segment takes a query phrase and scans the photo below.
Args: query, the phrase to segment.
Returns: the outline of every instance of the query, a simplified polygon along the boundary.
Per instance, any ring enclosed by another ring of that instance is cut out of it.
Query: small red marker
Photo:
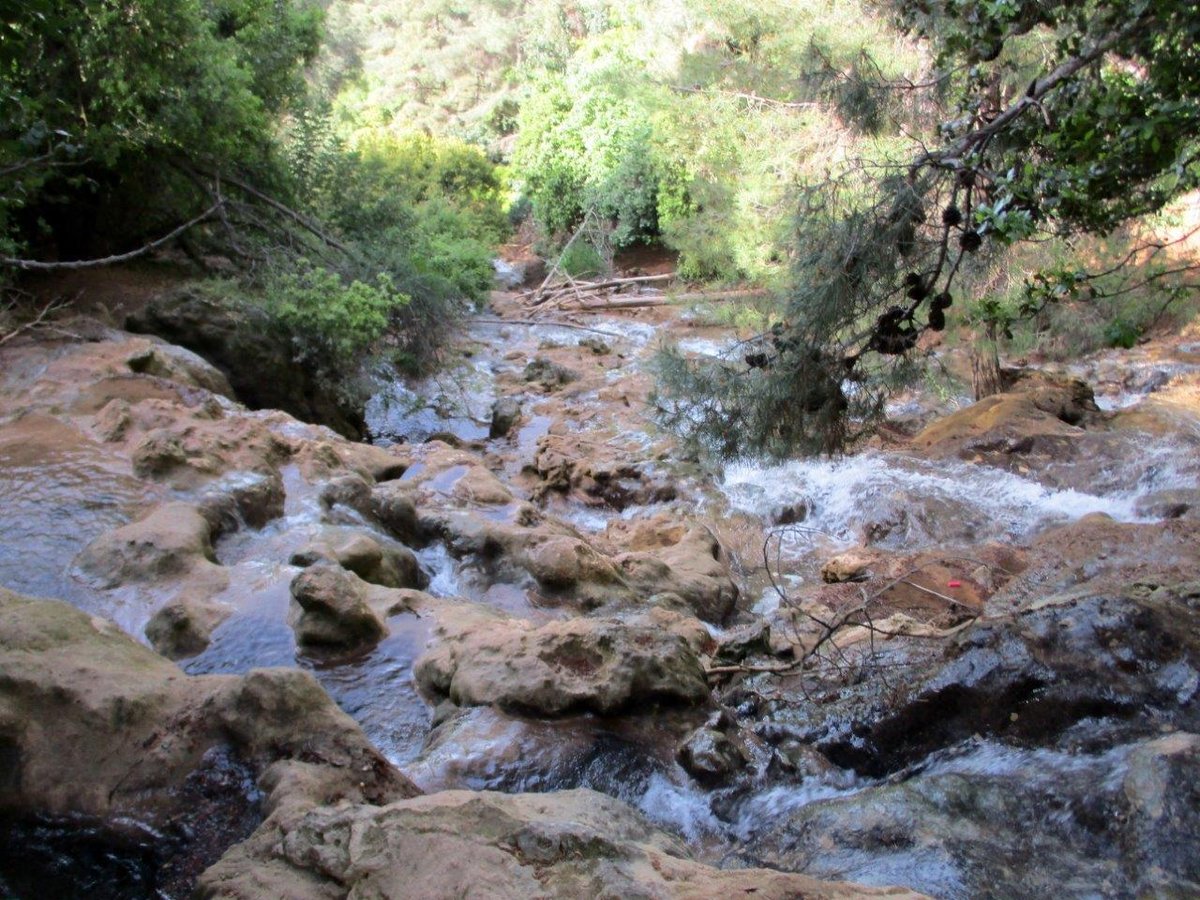
[[[958,580],[952,580],[948,582],[948,588],[958,588],[962,586],[962,582]]]

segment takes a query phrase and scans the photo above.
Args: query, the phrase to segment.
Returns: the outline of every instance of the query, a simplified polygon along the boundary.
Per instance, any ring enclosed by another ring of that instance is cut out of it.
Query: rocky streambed
[[[405,897],[1037,896],[1186,896],[1200,892],[1200,721],[1200,544],[1195,515],[1200,496],[1200,355],[1187,339],[1062,369],[1015,372],[1008,393],[951,411],[914,398],[888,437],[845,459],[707,468],[650,425],[648,357],[660,340],[682,341],[690,353],[731,353],[730,336],[668,310],[531,327],[501,294],[489,319],[472,324],[458,363],[427,383],[386,387],[367,409],[372,445],[278,412],[246,409],[207,342],[219,331],[184,294],[155,303],[136,323],[180,343],[80,320],[69,337],[14,341],[0,351],[0,817],[0,892],[13,896]],[[224,372],[180,344],[209,352]]]

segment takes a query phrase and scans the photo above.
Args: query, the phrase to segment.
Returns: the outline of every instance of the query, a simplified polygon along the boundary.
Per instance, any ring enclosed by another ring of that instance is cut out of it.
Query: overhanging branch
[[[106,266],[128,261],[141,256],[167,243],[191,228],[214,215],[223,205],[223,200],[218,200],[204,212],[176,228],[167,234],[135,250],[125,253],[96,259],[84,260],[48,262],[10,258],[0,258],[0,266],[27,271],[42,271],[73,270]]]
[[[1155,16],[1145,14],[1121,28],[1109,34],[1078,55],[1065,61],[1044,77],[1036,79],[1025,94],[989,122],[964,135],[950,147],[922,154],[910,166],[911,172],[928,165],[941,166],[953,165],[1009,126],[1029,108],[1041,108],[1041,100],[1062,84],[1124,42],[1155,24]]]

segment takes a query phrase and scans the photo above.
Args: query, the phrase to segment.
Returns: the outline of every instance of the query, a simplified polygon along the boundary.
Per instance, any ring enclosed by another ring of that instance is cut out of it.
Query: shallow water
[[[705,858],[720,859],[734,846],[753,843],[763,828],[815,805],[843,802],[888,785],[838,770],[793,784],[753,784],[735,798],[698,787],[674,760],[679,741],[704,718],[693,713],[660,712],[609,719],[581,715],[553,721],[525,720],[486,709],[469,710],[429,738],[433,712],[415,690],[412,668],[430,640],[432,621],[407,613],[390,618],[391,635],[369,651],[339,658],[302,654],[288,623],[291,579],[300,571],[287,560],[334,522],[371,530],[353,510],[326,511],[294,466],[284,468],[285,516],[261,529],[244,529],[218,540],[216,557],[230,569],[231,587],[217,599],[235,609],[205,652],[181,665],[189,673],[241,673],[260,666],[300,666],[312,672],[385,754],[423,787],[543,791],[587,786],[624,799],[692,844]],[[720,526],[743,521],[754,540],[774,531],[789,558],[808,557],[864,539],[901,550],[992,540],[1024,541],[1041,529],[1100,512],[1126,522],[1143,521],[1137,503],[1155,491],[1198,487],[1196,454],[1188,446],[1130,437],[1129,452],[1091,479],[1087,490],[1057,487],[1046,479],[959,461],[932,462],[896,452],[870,451],[846,459],[731,464],[712,482],[668,459],[654,465],[680,485],[680,500],[622,509],[552,495],[544,510],[589,534],[602,535],[615,524],[662,515],[706,514]],[[79,440],[56,447],[0,443],[0,503],[8,518],[0,552],[0,584],[27,593],[65,598],[90,611],[112,616],[138,636],[149,609],[128,591],[93,592],[69,577],[69,562],[87,541],[169,494],[134,479],[95,445]],[[439,431],[485,442],[498,373],[519,369],[545,339],[577,344],[580,332],[553,326],[530,328],[475,324],[471,333],[484,347],[452,373],[411,386],[397,385],[375,399],[368,416],[380,441],[420,441]],[[1029,778],[1049,790],[1057,778],[1094,778],[1109,791],[1124,772],[1125,756],[1093,757],[1018,749],[982,740],[936,755],[901,778]],[[493,468],[514,481],[552,427],[584,431],[611,427],[632,458],[651,446],[657,437],[614,416],[594,391],[571,399],[571,419],[530,413],[512,439],[487,442]],[[540,606],[527,585],[497,583],[437,542],[416,551],[434,597],[464,597],[537,622],[567,614]],[[825,870],[876,884],[904,882],[944,896],[963,896],[967,885],[943,857],[917,848],[888,855],[847,853],[824,862]],[[653,324],[612,318],[595,324],[630,359],[609,375],[613,382],[640,366],[660,335]],[[1102,402],[1114,407],[1137,403],[1161,380],[1200,369],[1150,361],[1151,372]],[[422,480],[422,489],[448,498],[467,467],[454,466]],[[734,346],[731,339],[692,336],[682,343],[684,351],[716,356]],[[475,511],[477,515],[511,518],[519,507],[511,505]],[[763,594],[754,609],[769,614],[774,594]],[[784,510],[800,521],[791,526],[773,526]],[[412,482],[425,474],[419,461],[403,477]],[[521,359],[501,358],[516,349]]]
[[[314,673],[343,709],[352,714],[382,751],[423,787],[539,791],[590,786],[626,800],[715,859],[732,843],[750,841],[757,823],[774,821],[808,805],[850,796],[874,785],[845,771],[795,786],[768,786],[739,799],[733,819],[714,810],[714,794],[695,785],[674,760],[674,750],[688,729],[677,724],[666,729],[634,717],[609,721],[586,716],[551,722],[517,719],[487,709],[469,710],[449,733],[444,726],[424,751],[432,714],[413,686],[412,666],[429,639],[428,623],[409,615],[391,619],[392,635],[369,652],[345,659],[298,656],[294,638],[285,622],[289,600],[287,586],[297,570],[284,564],[291,553],[320,530],[323,513],[313,491],[291,471],[284,473],[288,492],[286,518],[258,532],[243,532],[223,540],[217,551],[223,563],[235,565],[245,596],[230,599],[240,610],[218,630],[208,651],[186,664],[187,671],[244,671],[251,666],[300,664]],[[1056,488],[1004,470],[961,462],[930,462],[899,453],[874,451],[839,460],[811,460],[769,465],[748,462],[728,466],[717,484],[689,479],[688,496],[699,498],[704,512],[722,519],[733,513],[767,528],[782,508],[802,511],[799,526],[777,529],[787,553],[800,556],[857,542],[874,521],[898,520],[883,542],[909,551],[950,541],[1023,540],[1042,528],[1100,511],[1122,521],[1139,521],[1136,502],[1149,492],[1182,483],[1172,448],[1149,447],[1092,492]],[[445,403],[445,385],[428,382],[416,389],[433,392],[412,402],[417,412],[387,419],[392,439],[400,422],[413,439],[443,430],[481,440],[485,429],[472,423],[494,400],[494,372],[523,364],[488,357],[523,347],[531,357],[542,340],[577,343],[579,333],[550,327],[517,330],[464,366],[477,380],[453,382],[468,393],[457,406]],[[416,551],[435,597],[462,596],[538,622],[566,613],[537,606],[525,585],[495,584],[469,560],[456,560],[437,542]],[[535,455],[539,439],[553,427],[577,429],[583,421],[606,422],[608,412],[593,394],[574,399],[573,419],[529,414],[512,440],[493,444],[501,451],[499,468],[512,480]],[[545,510],[587,533],[602,535],[611,523],[681,512],[680,504],[633,506],[622,510],[551,496]],[[632,354],[631,365],[652,348],[653,328],[606,321],[597,326]],[[448,498],[467,467],[455,465],[428,478],[419,460],[404,474],[404,480],[421,480],[423,489]],[[994,768],[1010,758],[994,747],[938,762],[943,771]],[[634,455],[654,440],[647,432],[623,430],[619,437]],[[936,864],[916,857],[884,867],[893,877]],[[697,337],[687,347],[696,352],[722,352],[731,342]],[[920,877],[952,894],[957,888],[949,875],[934,877],[929,871]],[[477,326],[477,339],[496,338],[501,326]],[[756,607],[768,614],[775,594],[768,591]],[[1040,758],[1048,772],[1074,763]],[[506,507],[476,513],[506,516]]]
[[[3,512],[3,535],[0,541],[0,585],[25,594],[67,600],[92,613],[105,614],[105,599],[70,576],[70,561],[92,539],[109,530],[125,524],[140,510],[165,497],[167,492],[132,477],[126,464],[112,456],[104,447],[65,427],[46,421],[46,427],[34,427],[14,440],[0,442],[0,508]]]

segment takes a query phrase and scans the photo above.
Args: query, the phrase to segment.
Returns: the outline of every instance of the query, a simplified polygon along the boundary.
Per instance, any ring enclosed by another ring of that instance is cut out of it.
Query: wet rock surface
[[[145,629],[145,635],[155,650],[170,659],[181,659],[194,656],[202,652],[208,647],[213,632],[233,611],[230,607],[205,597],[183,596],[169,601],[152,616]]]
[[[422,689],[437,702],[445,698],[460,706],[493,704],[501,708],[548,716],[577,712],[615,713],[630,707],[704,703],[708,698],[708,689],[701,661],[686,635],[696,633],[683,618],[666,613],[624,619],[592,618],[555,621],[535,628],[530,622],[499,617],[486,608],[455,605],[438,610],[439,627],[434,647],[416,663],[415,675]]]
[[[345,436],[356,439],[362,436],[364,423],[360,412],[331,393],[322,389],[312,375],[294,363],[292,351],[286,340],[274,336],[264,323],[248,321],[248,315],[191,289],[183,289],[153,301],[128,319],[127,326],[132,332],[155,335],[196,352],[222,371],[240,400],[255,409],[282,409],[306,421],[327,425]]]
[[[552,326],[475,326],[460,371],[418,385],[429,400],[387,416],[388,447],[350,442],[279,412],[243,410],[223,373],[185,349],[97,327],[91,340],[14,341],[0,352],[0,498],[11,513],[0,555],[0,584],[68,600],[83,612],[6,595],[0,605],[0,754],[5,814],[32,860],[79,859],[45,884],[111,884],[117,896],[184,896],[199,877],[206,896],[344,896],[349,892],[445,897],[492,885],[490,896],[730,896],[863,896],[862,888],[814,883],[809,876],[904,887],[946,897],[1024,893],[1190,895],[1196,892],[1196,589],[1200,543],[1190,515],[1200,480],[1196,400],[1187,365],[1128,378],[1112,367],[1014,377],[1005,395],[925,423],[844,459],[704,468],[646,425],[646,356],[664,329],[704,348],[728,345],[728,332],[693,328],[661,308],[601,322],[595,341]],[[179,659],[188,675],[119,630]],[[447,881],[447,855],[473,863]],[[415,800],[402,772],[436,794]],[[1094,399],[1078,375],[1102,373]],[[0,854],[2,879],[23,859]]]
[[[293,621],[298,641],[302,646],[353,649],[376,643],[388,633],[385,618],[368,603],[369,586],[354,574],[339,567],[325,564],[310,566],[292,581],[291,592],[294,602]]]
[[[1180,831],[1196,827],[1195,794],[1185,781],[1176,782],[1171,812],[1160,806],[1148,814],[1135,788],[1143,765],[1186,778],[1197,764],[1195,735],[1178,734],[1118,748],[1098,757],[1056,757],[1050,754],[1020,754],[986,743],[960,757],[934,761],[922,776],[869,788],[852,797],[823,800],[792,812],[785,821],[752,834],[739,857],[748,863],[801,869],[823,878],[894,879],[904,871],[903,880],[935,896],[1087,894],[1181,896],[1194,893],[1198,871],[1190,850],[1181,853]],[[1144,860],[1152,856],[1157,864],[1147,867]]]
[[[113,625],[57,602],[29,599],[0,589],[0,741],[6,772],[0,783],[0,813],[28,828],[54,828],[53,823],[79,818],[94,823],[94,843],[112,848],[122,827],[128,829],[126,850],[146,843],[149,835],[175,835],[162,846],[155,845],[140,880],[151,887],[163,882],[184,890],[206,866],[252,830],[265,812],[305,807],[340,796],[381,801],[413,795],[417,790],[376,752],[355,723],[335,706],[311,676],[294,670],[256,670],[245,676],[186,677],[170,662],[132,640]],[[55,834],[41,835],[53,847]]]
[[[914,897],[916,893],[895,889],[877,890],[821,883],[807,876],[756,869],[720,871],[693,861],[685,848],[620,801],[589,791],[513,795],[450,791],[380,807],[360,805],[318,809],[276,833],[250,839],[203,875],[199,895],[206,898],[245,897],[256,891],[297,898],[326,897],[331,889],[341,894],[388,897],[412,896],[433,897],[471,896],[481,892],[496,898],[607,896],[703,898],[746,894],[766,898],[879,896]]]
[[[1084,590],[1039,601],[1013,616],[983,618],[954,637],[943,650],[944,656],[925,677],[913,681],[910,674],[885,704],[876,703],[854,714],[850,705],[835,707],[828,721],[811,723],[800,735],[837,764],[871,776],[884,776],[917,762],[931,752],[977,736],[994,737],[1017,746],[1069,749],[1089,746],[1095,722],[1103,722],[1104,740],[1155,733],[1161,728],[1196,730],[1200,723],[1193,696],[1200,690],[1200,649],[1195,630],[1200,624],[1200,591],[1195,584],[1111,593]]]

